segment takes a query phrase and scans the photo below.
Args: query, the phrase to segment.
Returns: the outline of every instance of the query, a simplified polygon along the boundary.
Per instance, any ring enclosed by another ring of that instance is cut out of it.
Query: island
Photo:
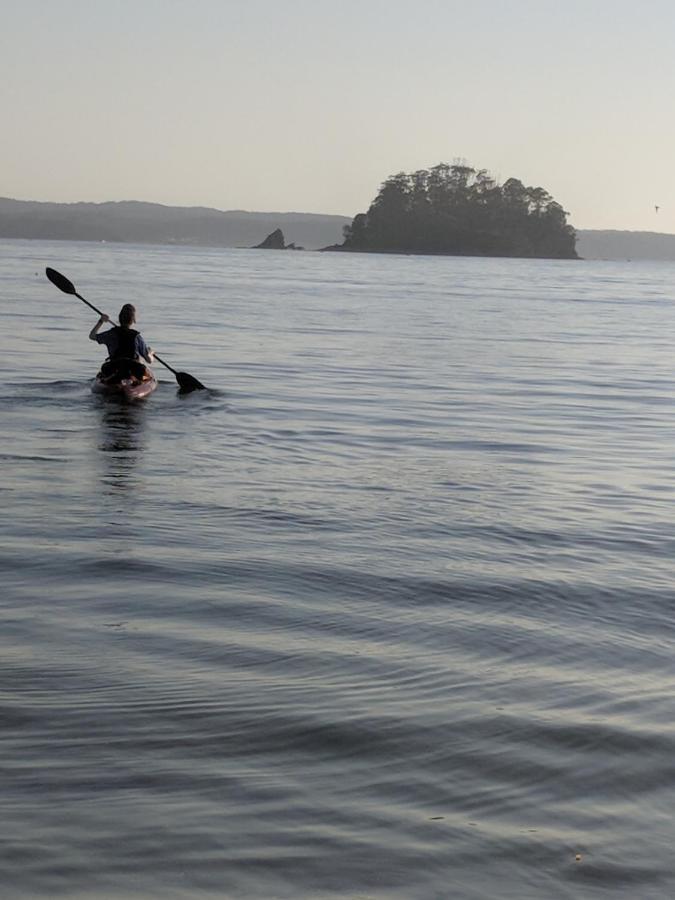
[[[519,179],[509,178],[501,185],[486,171],[459,162],[451,165],[440,163],[431,169],[393,175],[384,182],[367,212],[358,214],[343,230],[344,242],[324,249],[342,251],[577,259],[575,229],[567,223],[567,212],[542,187],[526,187]]]

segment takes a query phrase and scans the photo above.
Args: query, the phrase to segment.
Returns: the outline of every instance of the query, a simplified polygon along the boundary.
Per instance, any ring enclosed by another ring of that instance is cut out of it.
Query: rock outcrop
[[[278,228],[268,235],[263,242],[253,247],[253,249],[268,249],[291,250],[303,250],[303,247],[296,246],[293,242],[286,244],[282,230]]]
[[[254,246],[254,249],[285,249],[285,239],[281,229],[279,227],[271,233],[259,244]]]

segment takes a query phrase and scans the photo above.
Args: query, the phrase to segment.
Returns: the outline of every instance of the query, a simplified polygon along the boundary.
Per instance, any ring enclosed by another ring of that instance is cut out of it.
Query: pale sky
[[[133,199],[176,205],[198,205],[227,209],[334,213],[352,216],[366,209],[387,176],[461,158],[503,180],[510,176],[547,189],[569,212],[574,227],[675,231],[675,0],[255,0],[0,0],[0,196],[61,202]]]

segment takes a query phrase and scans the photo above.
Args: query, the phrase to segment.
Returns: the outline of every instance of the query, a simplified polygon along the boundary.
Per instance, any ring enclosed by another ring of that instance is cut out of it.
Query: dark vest
[[[132,360],[136,358],[136,337],[139,332],[129,328],[124,328],[120,326],[114,326],[114,330],[117,338],[117,346],[114,353],[110,353],[110,359],[114,359],[127,358]]]

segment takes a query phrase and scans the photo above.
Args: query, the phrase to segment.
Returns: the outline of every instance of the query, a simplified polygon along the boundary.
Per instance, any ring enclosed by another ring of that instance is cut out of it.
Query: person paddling
[[[148,374],[143,361],[151,364],[154,360],[153,350],[146,343],[140,333],[131,327],[136,323],[136,308],[131,304],[125,304],[121,309],[119,315],[119,324],[100,334],[99,330],[103,324],[110,321],[109,317],[103,313],[88,335],[90,339],[108,348],[108,359],[101,368],[101,377],[109,382],[129,377],[142,381]]]

